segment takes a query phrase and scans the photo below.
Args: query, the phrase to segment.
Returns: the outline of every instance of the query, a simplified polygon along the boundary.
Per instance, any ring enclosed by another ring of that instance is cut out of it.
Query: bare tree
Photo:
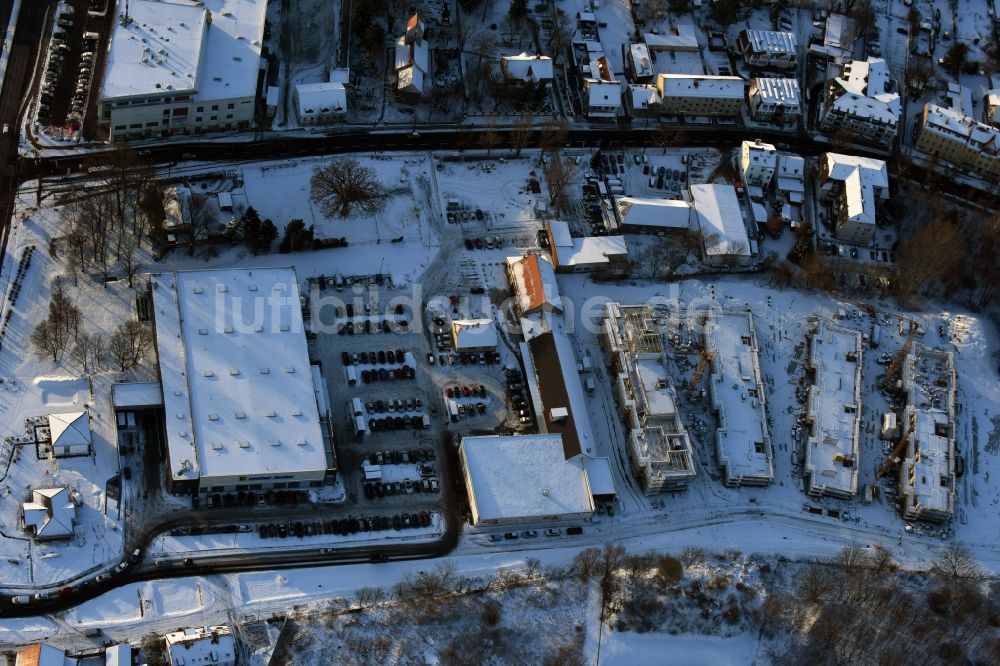
[[[534,130],[534,120],[533,116],[529,114],[519,116],[515,119],[511,133],[511,146],[514,151],[514,157],[519,157],[530,140]]]
[[[564,13],[558,10],[551,14],[552,24],[549,33],[549,42],[552,52],[552,58],[554,63],[559,63],[568,49],[570,45],[573,33],[573,29],[569,17]]]
[[[959,270],[965,260],[965,250],[958,223],[943,216],[936,216],[901,244],[893,286],[893,290],[899,298],[909,298],[921,292],[934,283],[953,277]]]
[[[31,337],[31,342],[36,351],[43,355],[51,356],[52,362],[57,362],[65,349],[69,336],[62,326],[53,323],[46,319],[39,322],[33,330]]]
[[[983,571],[978,562],[962,544],[952,543],[943,550],[933,565],[932,570],[939,576],[956,579],[978,579],[983,577]]]
[[[97,345],[99,341],[99,336],[83,331],[77,337],[73,351],[73,355],[82,366],[85,373],[91,372],[97,366]]]
[[[659,588],[664,591],[677,585],[680,581],[683,575],[683,565],[677,558],[669,556],[662,556],[657,563],[655,574],[655,580]]]
[[[199,243],[206,240],[212,235],[217,223],[217,218],[214,210],[210,205],[207,197],[191,195],[188,210],[188,256],[193,255],[196,247]]]
[[[558,119],[549,117],[544,121],[539,131],[539,144],[543,152],[550,152],[555,151],[562,147],[565,143],[569,133],[569,123],[564,119]]]
[[[374,171],[353,159],[338,159],[314,170],[310,183],[310,199],[320,207],[322,213],[327,217],[349,217],[353,208],[363,215],[370,216],[383,210],[386,204],[387,196]]]
[[[831,585],[830,577],[825,569],[820,564],[812,564],[807,567],[803,573],[799,584],[799,588],[803,598],[813,603],[817,603],[823,600],[824,596],[829,592]]]
[[[558,209],[562,209],[568,202],[568,195],[571,187],[577,180],[576,168],[574,164],[566,162],[557,154],[548,161],[544,173],[549,190],[551,204]]]
[[[497,130],[497,119],[493,116],[486,124],[483,130],[479,135],[479,143],[481,147],[486,148],[487,152],[486,157],[488,159],[493,148],[497,146],[500,141],[500,135]]]
[[[109,351],[121,371],[134,367],[140,363],[151,346],[153,341],[153,337],[150,328],[136,319],[130,319],[116,329],[109,342]]]

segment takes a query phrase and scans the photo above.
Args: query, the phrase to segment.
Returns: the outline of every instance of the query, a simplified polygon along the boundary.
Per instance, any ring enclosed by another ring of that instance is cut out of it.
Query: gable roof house
[[[425,25],[417,12],[407,21],[406,29],[403,35],[395,43],[395,54],[396,96],[399,101],[414,103],[418,101],[424,94],[425,81],[429,72],[429,47],[424,38]]]

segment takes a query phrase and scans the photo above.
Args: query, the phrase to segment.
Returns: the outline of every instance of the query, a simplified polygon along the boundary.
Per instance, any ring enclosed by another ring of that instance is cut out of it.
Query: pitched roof
[[[50,414],[48,418],[51,442],[53,446],[70,446],[89,445],[91,441],[91,435],[89,423],[89,416],[86,411]]]
[[[525,314],[546,309],[562,311],[562,303],[555,280],[554,270],[551,262],[537,254],[529,254],[522,257],[510,257],[507,261],[514,283],[513,285],[521,314]]]

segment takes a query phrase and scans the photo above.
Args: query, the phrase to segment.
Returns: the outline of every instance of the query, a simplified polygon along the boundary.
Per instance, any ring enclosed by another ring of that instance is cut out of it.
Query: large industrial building
[[[806,368],[812,382],[808,394],[805,419],[808,426],[808,436],[804,451],[804,473],[807,492],[811,495],[850,499],[856,496],[858,485],[860,441],[862,344],[861,332],[836,326],[820,320],[809,335]]]
[[[656,86],[661,98],[661,113],[697,117],[736,117],[740,115],[745,98],[745,81],[739,77],[692,74],[681,74],[659,73],[656,80]]]
[[[599,337],[609,369],[620,414],[627,430],[629,454],[633,470],[645,492],[650,494],[681,489],[687,486],[697,473],[690,438],[677,410],[677,394],[664,365],[663,332],[653,311],[647,306],[624,306],[612,302],[605,305],[599,331]]]
[[[567,460],[564,454],[563,436],[559,434],[484,436],[464,437],[459,447],[459,459],[468,494],[473,524],[478,526],[560,521],[587,518],[593,514],[595,507],[586,464],[581,458]]]
[[[711,366],[709,378],[709,400],[716,417],[715,450],[718,463],[728,486],[767,486],[774,480],[774,452],[769,432],[766,408],[766,399],[760,367],[758,346],[752,315],[749,311],[736,313],[713,310],[706,312],[703,326],[704,340],[704,352]]]
[[[132,0],[128,3],[119,3],[120,18],[114,24],[99,102],[99,119],[113,142],[165,136],[247,128],[254,122],[267,0],[172,0],[168,1]]]
[[[319,367],[310,364],[295,273],[291,267],[189,271],[150,275],[158,356],[164,406],[171,492],[183,493],[318,487],[333,481],[336,466],[329,426],[329,402]]]

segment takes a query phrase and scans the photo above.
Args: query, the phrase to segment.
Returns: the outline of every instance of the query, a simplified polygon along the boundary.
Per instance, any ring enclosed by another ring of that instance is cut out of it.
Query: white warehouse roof
[[[174,479],[242,475],[271,474],[326,470],[327,461],[305,336],[295,273],[291,267],[187,271],[151,274],[151,279],[166,420],[166,435]]]
[[[687,201],[667,199],[627,197],[622,196],[616,199],[621,220],[623,226],[688,230],[690,225],[691,206]]]
[[[267,0],[175,0],[160,2],[149,0],[131,0],[129,7],[130,22],[115,21],[101,95],[102,99],[190,91],[199,100],[255,97]]]
[[[875,201],[877,188],[882,191],[889,186],[886,162],[876,159],[829,152],[824,155],[830,179],[843,182],[846,201],[848,218],[856,222],[875,224],[876,220]]]
[[[689,187],[697,222],[705,240],[705,252],[709,255],[731,255],[750,256],[751,252],[748,235],[734,187],[727,184],[696,184]],[[710,236],[714,236],[716,240],[710,244]]]
[[[578,460],[565,460],[561,434],[539,435],[488,436],[464,437],[461,444],[467,476],[471,483],[470,503],[477,522],[522,519],[543,520],[550,517],[591,513],[595,510],[584,462]]]

